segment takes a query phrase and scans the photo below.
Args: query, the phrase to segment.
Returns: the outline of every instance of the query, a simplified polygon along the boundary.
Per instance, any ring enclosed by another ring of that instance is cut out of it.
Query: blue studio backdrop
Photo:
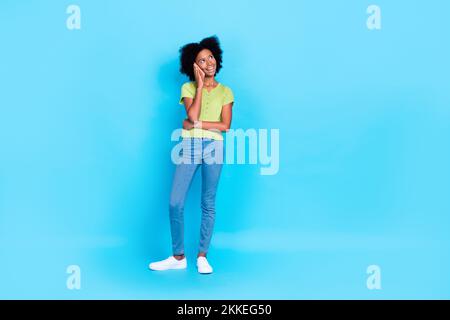
[[[450,298],[450,196],[450,120],[450,21],[450,2],[443,0],[250,1],[235,0],[225,1],[63,0],[2,0],[0,10],[0,298],[88,299],[95,298],[180,299],[230,298],[267,299],[341,299]],[[188,79],[179,73],[178,50],[184,44],[217,34],[224,50],[224,64],[216,79],[232,88],[235,96],[232,128],[279,130],[279,168],[275,175],[261,175],[264,163],[225,164],[218,187],[216,225],[208,257],[215,269],[213,275],[200,276],[195,269],[195,256],[199,239],[201,175],[195,177],[185,206],[185,234],[188,270],[160,273],[148,270],[148,263],[171,255],[168,203],[174,167],[169,155],[176,142],[171,140],[172,131],[180,127],[186,111],[178,103],[181,85]]]

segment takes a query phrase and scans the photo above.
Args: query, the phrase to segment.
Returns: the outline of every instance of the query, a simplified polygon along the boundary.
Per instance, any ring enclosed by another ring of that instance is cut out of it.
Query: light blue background
[[[449,215],[450,168],[449,2],[444,0],[416,1],[357,0],[335,1],[136,1],[74,1],[2,0],[0,6],[0,298],[47,298],[68,299],[93,298],[184,299],[248,298],[335,299],[450,298]],[[200,220],[200,174],[194,181],[185,208],[188,271],[158,273],[147,270],[148,262],[170,256],[168,200],[174,166],[170,160],[172,130],[180,127],[185,110],[178,104],[179,88],[186,79],[178,73],[178,49],[182,45],[217,33],[224,49],[224,66],[217,79],[233,88],[235,100],[232,128],[280,129],[280,170],[276,176],[260,176],[260,165],[229,165],[224,167],[218,193],[216,226],[209,257],[216,272],[210,276],[199,276],[194,268]],[[374,32],[366,28],[367,8],[372,3],[382,7],[382,29]],[[66,29],[66,7],[74,3],[81,7],[81,30]],[[81,290],[66,289],[66,267],[73,264],[81,267]],[[380,266],[382,290],[368,290],[366,268],[373,264]]]

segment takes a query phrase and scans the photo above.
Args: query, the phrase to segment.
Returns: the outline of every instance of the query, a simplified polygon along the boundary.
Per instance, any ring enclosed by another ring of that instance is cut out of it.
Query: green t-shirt
[[[203,88],[201,109],[199,119],[203,121],[220,122],[221,120],[221,112],[223,106],[234,101],[233,91],[228,87],[219,83],[215,88],[208,92],[206,88]],[[193,128],[189,130],[182,129],[182,137],[187,138],[209,138],[217,140],[223,140],[222,134],[217,131],[207,130],[197,128]],[[183,98],[185,97],[194,98],[195,96],[197,86],[195,81],[184,83],[181,88],[181,95],[179,103],[184,105]]]

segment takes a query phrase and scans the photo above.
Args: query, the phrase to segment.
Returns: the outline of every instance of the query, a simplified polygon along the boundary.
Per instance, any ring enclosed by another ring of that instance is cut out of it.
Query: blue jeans
[[[172,241],[172,247],[173,255],[180,255],[184,254],[184,208],[186,196],[194,176],[200,165],[202,169],[202,182],[201,205],[202,214],[201,221],[199,252],[207,253],[212,236],[215,218],[215,204],[216,192],[223,163],[223,141],[206,138],[184,138],[182,142],[182,150],[181,150],[183,162],[176,165],[172,186],[169,206]],[[215,164],[213,159],[220,159]]]

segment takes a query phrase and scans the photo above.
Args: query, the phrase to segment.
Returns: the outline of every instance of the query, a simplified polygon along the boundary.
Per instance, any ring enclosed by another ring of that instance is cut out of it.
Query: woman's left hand
[[[190,120],[186,119],[184,119],[183,124],[183,129],[188,130],[192,129],[194,125]]]

